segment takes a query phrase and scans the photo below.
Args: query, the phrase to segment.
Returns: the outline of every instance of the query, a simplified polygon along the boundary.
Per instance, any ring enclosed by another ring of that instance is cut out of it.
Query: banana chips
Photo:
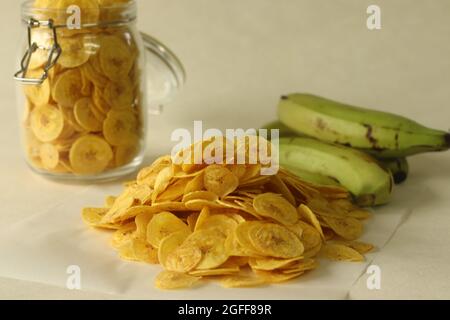
[[[82,23],[90,23],[98,26],[70,30],[66,27],[56,29],[57,41],[62,51],[54,66],[48,70],[48,78],[40,85],[24,85],[23,90],[26,100],[23,128],[26,151],[30,165],[41,172],[54,174],[95,175],[130,164],[141,153],[144,130],[142,110],[138,48],[131,27],[124,25],[108,25],[112,18],[105,14],[111,12],[110,6],[128,1],[70,0],[36,0],[34,6],[43,18],[64,22],[58,13],[66,17],[66,10],[69,5],[79,5]],[[51,49],[55,41],[51,30],[43,27],[31,29],[31,40],[38,45],[38,49],[31,54],[26,76],[27,78],[40,79],[45,72]]]
[[[85,208],[82,212],[83,221],[91,227],[113,230],[111,243],[122,259],[161,265],[164,270],[156,278],[156,287],[162,289],[175,289],[191,287],[203,280],[217,280],[225,287],[249,287],[284,282],[298,277],[318,267],[318,257],[322,256],[339,261],[364,261],[363,254],[373,249],[371,245],[356,241],[363,232],[363,222],[371,214],[353,205],[346,190],[338,187],[325,187],[304,182],[284,169],[273,175],[261,175],[263,165],[259,161],[254,164],[213,164],[204,156],[199,164],[179,163],[170,156],[163,156],[155,161],[152,165],[141,170],[135,181],[127,183],[123,192],[118,197],[107,197],[104,208]],[[199,143],[204,150],[216,139],[212,139]]]

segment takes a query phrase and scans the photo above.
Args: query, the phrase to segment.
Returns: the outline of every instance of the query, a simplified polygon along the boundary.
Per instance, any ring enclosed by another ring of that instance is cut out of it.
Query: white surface
[[[282,1],[261,0],[231,1],[209,0],[140,0],[140,29],[161,39],[179,55],[187,69],[188,83],[182,95],[161,117],[152,118],[148,159],[170,150],[170,132],[177,127],[192,128],[192,120],[204,120],[207,127],[256,127],[275,117],[275,106],[281,94],[296,91],[310,92],[349,102],[404,114],[432,127],[448,129],[450,88],[450,23],[448,19],[450,3],[445,0],[415,2],[406,0],[376,1],[382,8],[383,27],[381,31],[368,31],[365,26],[365,9],[374,1],[352,0],[286,0]],[[12,74],[17,60],[16,45],[20,34],[18,1],[7,0],[2,3],[0,26],[2,30],[0,94],[3,111],[0,121],[0,273],[0,298],[172,298],[188,296],[194,298],[368,298],[450,298],[449,266],[450,224],[449,210],[450,154],[430,154],[411,159],[412,175],[405,186],[397,188],[392,204],[377,210],[377,214],[367,225],[366,239],[374,241],[381,249],[369,256],[368,262],[380,266],[382,273],[382,290],[370,291],[366,286],[365,264],[325,264],[320,270],[293,284],[262,289],[224,290],[214,285],[189,292],[163,293],[151,290],[155,268],[119,261],[108,247],[104,236],[83,226],[79,218],[81,206],[101,204],[103,196],[120,190],[120,184],[92,186],[55,184],[34,175],[23,164],[18,143]],[[65,287],[67,264],[80,264],[83,274],[83,292],[70,292]]]

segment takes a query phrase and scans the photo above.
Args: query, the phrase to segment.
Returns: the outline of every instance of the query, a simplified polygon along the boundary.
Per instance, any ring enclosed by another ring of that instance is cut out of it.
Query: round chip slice
[[[163,271],[156,277],[155,284],[156,288],[163,290],[167,290],[182,289],[191,287],[201,279],[201,277],[197,277],[189,275],[182,273],[167,271]]]
[[[134,92],[133,87],[129,79],[125,79],[118,82],[109,82],[104,91],[104,98],[112,108],[119,109],[129,109],[133,104],[134,96]]]
[[[226,239],[222,233],[218,232],[214,229],[208,229],[196,231],[188,237],[182,247],[194,247],[199,248],[202,254],[202,258],[196,267],[196,269],[200,270],[217,268],[225,262],[226,262],[229,256],[226,252],[225,247],[225,239]]]
[[[166,268],[170,271],[186,273],[194,269],[199,263],[202,259],[202,251],[197,246],[187,245],[182,245],[176,249],[166,257],[165,264]]]
[[[89,98],[82,98],[75,103],[74,110],[74,115],[76,120],[80,126],[84,129],[89,132],[98,132],[102,131],[103,124],[96,118],[93,112],[93,108],[94,108],[92,100]]]
[[[62,52],[57,62],[63,67],[68,68],[75,68],[84,64],[88,61],[91,54],[87,45],[85,41],[85,35],[77,35],[72,37],[65,37],[60,39],[59,43],[61,47]]]
[[[40,141],[45,142],[50,142],[58,138],[61,134],[64,128],[64,118],[62,113],[55,107],[51,105],[45,105],[43,106],[37,107],[33,110],[31,114],[30,121],[31,128],[34,134]]]
[[[115,158],[116,166],[119,167],[126,165],[132,162],[136,157],[139,153],[140,149],[139,142],[136,138],[135,141],[131,142],[127,144],[121,145],[116,148],[115,154]]]
[[[347,240],[354,240],[358,239],[361,235],[363,231],[363,224],[358,220],[354,218],[341,218],[343,219],[338,218],[323,216],[322,218],[334,232],[336,232],[338,235]]]
[[[179,247],[180,247],[190,234],[190,232],[183,231],[179,231],[171,234],[164,238],[160,243],[158,250],[158,258],[160,263],[164,268],[168,269],[167,264],[166,266],[167,257],[172,253]]]
[[[61,74],[57,79],[53,87],[52,92],[52,96],[55,101],[62,107],[73,107],[78,100],[82,97],[82,93],[81,95],[83,84],[80,69],[72,69]]]
[[[288,201],[280,195],[272,193],[266,193],[257,196],[253,201],[253,206],[258,214],[261,216],[270,218],[285,225],[291,225],[295,224],[298,220],[298,214],[296,208]]]
[[[230,194],[236,190],[239,185],[239,180],[230,170],[223,166],[217,165],[210,165],[205,169],[204,176],[204,186],[206,190],[214,193],[222,198]]]
[[[297,236],[285,227],[276,224],[268,223],[257,223],[250,227],[248,231],[250,240],[255,249],[265,256],[268,256],[280,258],[293,258],[301,256],[304,251],[304,246]]]
[[[23,87],[25,94],[32,104],[36,106],[40,106],[48,104],[50,97],[50,92],[51,92],[49,79],[46,79],[41,85],[28,84]],[[27,77],[37,79],[41,78],[44,71],[40,69],[36,70],[29,70],[27,73]]]
[[[110,144],[114,146],[127,145],[131,141],[135,140],[138,133],[138,122],[136,117],[131,111],[127,110],[111,110],[108,115],[103,125],[103,131],[105,138]]]
[[[169,212],[161,212],[153,217],[149,224],[147,228],[147,241],[151,244],[156,248],[159,248],[161,241],[169,235],[173,233],[181,231],[189,233],[190,231],[189,227],[180,219],[173,214]]]
[[[99,137],[92,135],[87,135],[78,139],[73,145],[70,151],[69,157],[72,169],[73,169],[74,173],[82,175],[93,174],[97,174],[103,172],[107,167],[113,158],[113,153],[111,148],[105,140]]]
[[[40,157],[43,165],[46,169],[50,169],[50,170],[54,169],[58,166],[60,158],[60,155],[58,150],[54,145],[47,143],[40,146]]]
[[[100,65],[105,75],[110,79],[114,81],[122,79],[128,75],[134,63],[134,59],[130,48],[125,41],[115,36],[106,36],[102,38],[100,51],[99,53]]]

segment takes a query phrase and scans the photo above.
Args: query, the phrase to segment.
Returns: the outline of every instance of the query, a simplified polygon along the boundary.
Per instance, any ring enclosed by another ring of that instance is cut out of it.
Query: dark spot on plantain
[[[319,118],[316,121],[316,126],[321,130],[325,130],[327,126],[325,122],[324,123],[323,119]]]
[[[444,137],[447,149],[448,148],[450,148],[450,133],[446,133]]]
[[[367,124],[363,124],[363,126],[367,129],[366,136],[366,137],[372,146],[373,149],[378,149],[378,141],[377,139],[373,137],[373,128],[371,125]]]
[[[284,95],[282,97],[281,95],[281,100],[287,100],[290,98],[288,96]]]
[[[395,147],[398,151],[399,147],[399,133],[396,133],[395,138]]]

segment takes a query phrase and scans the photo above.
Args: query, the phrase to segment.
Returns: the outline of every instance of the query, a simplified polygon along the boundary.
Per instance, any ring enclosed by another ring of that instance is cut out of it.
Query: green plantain
[[[392,176],[389,170],[384,169],[374,158],[360,151],[343,146],[326,143],[314,139],[302,137],[296,137],[294,138],[282,138],[279,140],[280,144],[280,165],[298,175],[307,181],[322,184],[338,184],[346,188],[353,194],[358,204],[364,206],[368,206],[384,204],[388,202],[392,191],[393,183]]]
[[[379,158],[399,158],[423,152],[448,150],[450,146],[450,133],[425,127],[414,121],[398,115],[351,106],[309,94],[294,94],[282,97],[279,107],[279,118],[282,123],[299,134],[310,136],[323,141],[341,144],[366,151]]]

